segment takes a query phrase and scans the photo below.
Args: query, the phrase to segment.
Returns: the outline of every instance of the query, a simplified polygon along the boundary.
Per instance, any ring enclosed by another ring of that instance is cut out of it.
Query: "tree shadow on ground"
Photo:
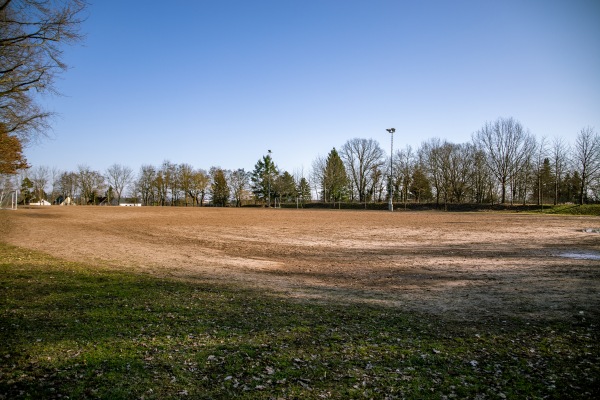
[[[521,317],[501,319],[493,316],[470,321],[457,321],[433,314],[408,312],[400,308],[335,299],[312,301],[281,297],[280,293],[250,289],[239,283],[219,284],[205,280],[183,281],[62,262],[39,254],[2,246],[0,268],[0,341],[0,396],[7,398],[237,398],[351,398],[395,396],[416,398],[471,397],[484,393],[487,397],[572,397],[576,386],[579,394],[597,395],[598,358],[598,319],[582,315],[577,321],[536,321]]]

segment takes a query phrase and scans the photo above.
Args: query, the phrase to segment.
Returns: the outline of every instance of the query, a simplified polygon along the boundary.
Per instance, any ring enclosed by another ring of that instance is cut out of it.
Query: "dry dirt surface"
[[[409,311],[415,311],[461,320],[492,318],[570,319],[580,317],[600,319],[600,217],[555,216],[508,213],[466,213],[272,209],[244,208],[63,207],[54,206],[0,211],[2,241],[25,248],[40,250],[56,257],[102,266],[194,281],[232,282],[304,301],[308,299],[322,301],[374,303]]]

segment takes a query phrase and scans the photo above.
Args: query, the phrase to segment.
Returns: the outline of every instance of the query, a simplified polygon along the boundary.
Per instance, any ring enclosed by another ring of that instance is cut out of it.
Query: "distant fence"
[[[545,204],[546,205],[526,204],[492,204],[488,203],[484,204],[468,203],[455,204],[451,203],[446,204],[426,203],[394,203],[394,211],[441,211],[458,212],[491,211],[524,212],[545,210],[550,211],[554,209],[562,209],[566,205],[560,205],[556,206]],[[309,202],[299,205],[300,208],[311,209],[335,209],[358,210],[377,210],[384,211],[388,210],[388,203],[356,203],[358,202],[340,203]],[[296,203],[282,203],[281,208],[297,208]],[[582,208],[589,208],[593,212],[600,209],[600,205],[588,205]],[[582,206],[575,205],[571,205],[571,207],[577,208]],[[600,215],[597,213],[593,215]]]

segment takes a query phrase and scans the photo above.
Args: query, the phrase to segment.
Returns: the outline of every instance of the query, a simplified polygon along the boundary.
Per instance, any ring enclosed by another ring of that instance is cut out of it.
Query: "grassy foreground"
[[[579,315],[569,322],[506,320],[487,320],[474,323],[448,322],[440,316],[419,315],[382,307],[292,301],[269,293],[204,282],[184,282],[104,269],[82,264],[63,262],[38,253],[0,244],[0,398],[97,398],[110,399],[227,398],[260,399],[385,398],[599,398],[600,338],[598,323]]]

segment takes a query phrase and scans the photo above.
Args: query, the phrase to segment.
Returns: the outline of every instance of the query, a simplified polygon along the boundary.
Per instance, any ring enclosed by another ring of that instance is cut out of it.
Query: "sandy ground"
[[[68,207],[52,206],[0,212],[2,241],[23,247],[39,250],[60,258],[190,280],[236,281],[293,298],[343,302],[365,302],[383,304],[393,308],[429,313],[460,320],[491,318],[569,319],[583,316],[600,320],[600,233],[600,217],[548,216],[518,214],[483,213],[404,212],[321,210],[182,208]]]

